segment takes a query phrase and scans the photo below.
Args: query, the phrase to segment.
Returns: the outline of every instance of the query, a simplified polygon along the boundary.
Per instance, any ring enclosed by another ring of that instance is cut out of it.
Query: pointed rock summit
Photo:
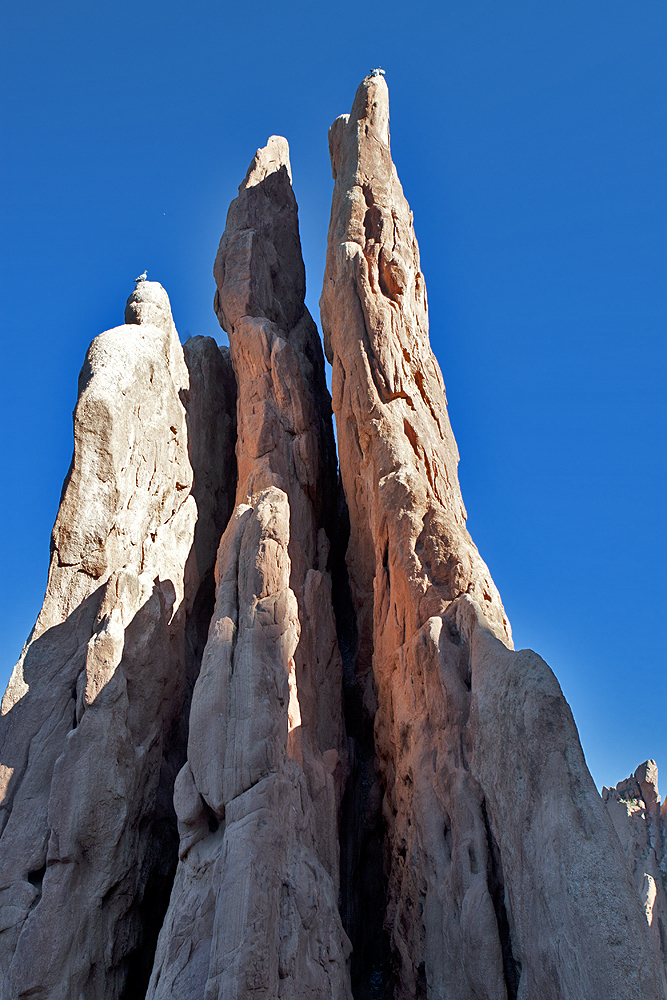
[[[0,715],[0,1000],[613,1000],[665,1000],[666,830],[653,761],[600,797],[586,768],[572,715],[549,666],[530,650],[515,651],[501,598],[467,530],[442,374],[429,345],[426,290],[410,211],[391,158],[387,85],[379,68],[361,82],[350,114],[335,120],[329,135],[334,187],[321,308],[326,355],[331,363],[339,469],[320,338],[305,304],[305,275],[287,141],[274,135],[258,150],[231,206],[214,265],[215,310],[230,348],[198,336],[181,346],[165,288],[141,274],[127,303],[124,324],[96,337],[85,356],[74,417],[74,452],[52,536],[52,554],[44,605],[3,697]]]
[[[330,401],[324,378],[324,361],[317,331],[304,303],[305,278],[286,140],[274,136],[255,157],[230,209],[215,265],[215,311],[229,336],[232,361],[239,388],[236,506],[218,551],[216,605],[191,708],[188,759],[175,784],[175,804],[180,827],[180,862],[148,992],[148,998],[240,997],[351,998],[346,961],[350,948],[338,911],[339,860],[337,826],[347,755],[342,709],[342,671],[327,567],[333,516],[335,465]]]
[[[335,181],[321,309],[326,354],[333,367],[332,390],[342,479],[349,510],[351,532],[347,560],[359,631],[358,679],[367,711],[373,715],[386,835],[386,923],[395,978],[394,997],[493,998],[635,998],[662,995],[645,919],[623,861],[619,843],[585,764],[573,719],[551,670],[533,651],[512,652],[509,626],[496,588],[467,531],[457,475],[457,450],[448,420],[443,377],[429,346],[426,291],[410,212],[390,154],[388,89],[382,76],[367,76],[358,89],[350,114],[336,119],[328,136]]]
[[[231,422],[219,422],[220,409],[234,407],[227,383],[192,386],[165,290],[156,282],[143,281],[131,295],[126,308],[126,324],[103,333],[91,343],[79,380],[79,394],[74,416],[74,453],[53,532],[51,565],[44,605],[3,699],[0,732],[3,790],[0,845],[0,996],[104,999],[145,993],[158,929],[168,901],[164,896],[176,863],[177,834],[172,802],[174,775],[184,761],[190,690],[198,668],[192,653],[203,580],[210,571],[218,539],[195,557],[198,508],[192,492],[194,470],[188,454],[187,412],[182,400],[189,395],[203,425],[212,423],[229,451]],[[218,493],[230,490],[229,465],[217,470]],[[221,353],[211,339],[208,351]]]

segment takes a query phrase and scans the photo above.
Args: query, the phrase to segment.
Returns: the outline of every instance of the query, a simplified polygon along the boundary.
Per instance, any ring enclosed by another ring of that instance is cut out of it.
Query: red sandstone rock
[[[665,818],[652,761],[600,799],[586,768],[571,713],[550,668],[531,650],[514,651],[502,602],[466,528],[442,375],[429,346],[426,294],[410,212],[390,157],[388,89],[378,74],[359,87],[351,115],[338,119],[329,132],[335,185],[322,305],[326,349],[332,363],[342,480],[350,516],[338,490],[330,406],[318,333],[304,304],[305,279],[286,141],[274,136],[256,156],[229,212],[215,265],[215,310],[230,339],[230,353],[203,337],[179,344],[166,294],[156,282],[139,282],[127,305],[126,324],[94,340],[82,371],[74,425],[75,449],[53,535],[53,554],[44,606],[2,702],[0,727],[0,999],[47,1000],[240,1000],[372,997],[453,1000],[657,1000],[665,997]]]
[[[359,630],[358,679],[369,714],[375,712],[375,736],[384,793],[382,809],[386,824],[388,891],[385,919],[396,974],[395,998],[440,997],[455,1000],[518,998],[524,1000],[663,997],[642,911],[625,869],[617,839],[585,765],[571,713],[548,666],[532,651],[512,652],[509,627],[498,593],[467,531],[457,476],[457,451],[448,420],[443,379],[429,346],[426,293],[412,219],[390,156],[388,91],[381,76],[370,76],[360,84],[350,115],[336,119],[329,134],[335,184],[321,309],[326,353],[333,366],[333,397],[342,478],[352,527],[347,559]]]

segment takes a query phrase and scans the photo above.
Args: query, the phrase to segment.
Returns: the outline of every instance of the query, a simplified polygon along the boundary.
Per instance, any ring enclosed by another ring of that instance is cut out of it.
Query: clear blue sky
[[[332,185],[326,131],[335,116],[349,110],[357,84],[373,66],[384,66],[390,90],[393,156],[414,215],[430,300],[432,344],[442,366],[461,455],[460,473],[471,533],[493,573],[513,625],[517,647],[533,647],[553,666],[573,710],[597,785],[615,783],[650,755],[658,760],[667,792],[666,549],[666,469],[667,11],[663,0],[560,0],[555,4],[490,0],[322,4],[257,0],[249,6],[204,0],[101,4],[40,2],[5,5],[0,42],[2,86],[2,365],[4,387],[3,488],[0,494],[0,683],[3,687],[41,605],[49,556],[49,536],[72,451],[71,418],[79,369],[88,343],[98,332],[122,322],[124,302],[143,268],[168,289],[181,338],[203,333],[224,340],[212,310],[212,265],[228,206],[256,149],[274,132],[289,139],[313,316],[317,316]]]

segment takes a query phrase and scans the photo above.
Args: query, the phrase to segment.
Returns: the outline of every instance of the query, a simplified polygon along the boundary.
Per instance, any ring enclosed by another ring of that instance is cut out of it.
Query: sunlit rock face
[[[128,301],[125,325],[103,333],[91,343],[81,374],[74,418],[74,453],[53,532],[51,565],[44,605],[3,699],[0,732],[3,791],[0,849],[0,993],[3,997],[107,998],[143,994],[176,860],[177,834],[172,799],[174,777],[185,757],[189,692],[197,672],[195,611],[203,602],[201,581],[210,575],[218,538],[201,539],[195,556],[197,502],[192,494],[193,464],[189,459],[186,402],[190,400],[199,425],[214,424],[222,450],[233,453],[234,383],[192,386],[165,290],[156,282],[140,282]],[[229,467],[217,473],[218,506],[229,513],[234,484]],[[229,367],[213,341],[208,340],[208,351]],[[225,408],[232,416],[218,420]]]
[[[160,937],[149,998],[231,997],[350,997],[348,967],[349,943],[338,914],[338,813],[347,763],[342,707],[342,674],[327,566],[335,514],[336,476],[330,401],[324,378],[324,360],[316,328],[304,304],[305,280],[286,140],[274,136],[257,153],[229,213],[215,264],[216,312],[228,335],[238,387],[238,480],[235,511],[221,541],[216,568],[216,605],[192,704],[187,762],[176,781],[175,801],[180,831],[180,860],[168,913]]]
[[[649,760],[638,767],[633,775],[611,788],[603,787],[602,797],[624,850],[633,881],[640,896],[656,953],[661,961],[667,981],[667,802],[661,803],[658,787],[658,770],[655,761]]]
[[[359,637],[357,681],[365,710],[373,720],[385,827],[387,888],[384,923],[390,946],[388,991],[393,997],[502,998],[590,998],[663,996],[646,922],[609,818],[586,768],[572,716],[550,668],[532,651],[514,652],[500,597],[467,531],[457,476],[457,451],[448,420],[443,379],[429,346],[426,293],[412,221],[390,154],[388,91],[382,76],[370,76],[359,86],[350,115],[337,118],[330,130],[330,149],[335,182],[321,310],[326,353],[333,366],[333,396],[342,480],[349,510],[351,532],[347,558]]]

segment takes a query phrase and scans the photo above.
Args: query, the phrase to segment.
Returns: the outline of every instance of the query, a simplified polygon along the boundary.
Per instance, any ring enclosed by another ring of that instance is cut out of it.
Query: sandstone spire
[[[346,961],[350,948],[338,914],[338,860],[337,817],[346,765],[341,696],[342,677],[327,567],[335,490],[335,468],[330,401],[324,379],[323,357],[316,328],[304,304],[305,280],[286,140],[275,136],[257,153],[230,209],[215,265],[215,310],[228,335],[239,392],[236,508],[217,552],[217,601],[192,704],[187,762],[176,782],[175,802],[181,835],[180,860],[169,911],[161,934],[148,997],[187,1000],[197,997],[342,998],[350,996]]]
[[[467,531],[457,476],[457,451],[448,420],[442,376],[429,346],[426,293],[412,221],[390,154],[388,90],[382,76],[370,76],[359,86],[350,115],[336,119],[329,134],[335,184],[321,309],[326,353],[333,366],[333,397],[342,480],[350,512],[349,574],[359,629],[358,682],[368,716],[374,718],[376,746],[384,792],[388,877],[385,923],[390,942],[396,984],[386,986],[396,998],[441,997],[451,1000],[526,998],[600,1000],[663,996],[643,914],[623,863],[618,841],[585,765],[571,713],[548,666],[533,651],[512,652],[509,627],[497,590]]]
[[[168,899],[163,898],[176,864],[176,824],[171,801],[175,774],[184,760],[189,689],[196,675],[196,608],[204,599],[201,583],[209,573],[218,539],[193,545],[198,509],[191,490],[193,480],[183,399],[190,398],[198,426],[214,421],[233,398],[225,400],[224,376],[220,386],[191,385],[166,293],[157,282],[141,282],[128,301],[125,325],[103,333],[91,343],[81,374],[74,420],[74,454],[53,533],[51,566],[43,608],[3,698],[0,731],[3,791],[0,848],[0,995],[7,1000],[20,997],[103,1000],[144,993],[158,930]],[[229,419],[217,427],[220,453],[228,453],[233,429]],[[212,348],[226,364],[213,340],[200,345],[201,364],[211,364]],[[219,507],[224,513],[224,483],[214,483]],[[203,523],[207,522],[206,497],[199,491]]]

